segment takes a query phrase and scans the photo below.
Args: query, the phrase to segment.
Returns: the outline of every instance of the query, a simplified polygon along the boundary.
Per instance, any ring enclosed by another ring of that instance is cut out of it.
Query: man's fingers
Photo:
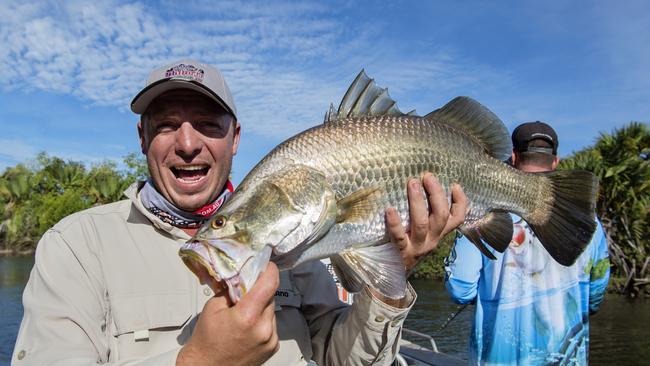
[[[395,208],[391,207],[386,209],[385,214],[386,219],[386,223],[389,235],[392,242],[397,245],[400,250],[406,248],[408,241],[408,237],[404,228],[401,222],[401,220],[398,212]]]
[[[410,235],[412,243],[420,243],[425,240],[429,229],[429,219],[428,221],[429,211],[424,198],[424,189],[420,180],[418,179],[410,179],[408,183],[407,193],[408,197],[410,222]]]
[[[461,186],[457,184],[453,184],[451,188],[452,198],[452,205],[450,210],[450,214],[444,229],[443,235],[445,235],[463,223],[467,214],[469,210],[469,201],[467,197],[464,193]]]
[[[251,290],[247,294],[243,296],[238,305],[241,310],[245,315],[253,317],[261,316],[265,309],[273,304],[275,293],[279,285],[279,272],[277,267],[273,262],[269,262],[266,269],[259,276]]]
[[[449,215],[449,208],[447,200],[447,195],[441,183],[437,179],[436,177],[429,173],[424,175],[423,183],[427,193],[427,196],[430,208],[430,215],[428,216],[430,234],[434,237],[438,237],[441,231],[445,228]]]

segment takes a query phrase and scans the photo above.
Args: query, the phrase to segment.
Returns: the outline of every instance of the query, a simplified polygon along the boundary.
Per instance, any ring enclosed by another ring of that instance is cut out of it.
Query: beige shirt
[[[66,217],[45,233],[38,245],[33,269],[23,294],[24,314],[11,363],[16,366],[39,365],[174,365],[179,350],[191,335],[198,315],[206,302],[213,294],[209,287],[200,285],[197,278],[185,266],[178,256],[179,247],[190,238],[185,232],[162,222],[144,208],[137,197],[137,186],[133,185],[125,192],[130,199],[89,209]],[[365,290],[356,297],[352,307],[338,301],[334,282],[321,262],[314,261],[280,273],[280,285],[275,297],[277,325],[281,349],[265,364],[270,365],[305,365],[312,359],[321,365],[389,364],[396,354],[403,321],[409,309],[396,309],[376,300]],[[413,304],[416,295],[409,285],[409,305]]]

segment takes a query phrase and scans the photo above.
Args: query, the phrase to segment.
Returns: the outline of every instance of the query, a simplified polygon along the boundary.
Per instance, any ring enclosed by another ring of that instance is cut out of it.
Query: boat
[[[459,366],[468,364],[464,360],[451,356],[439,351],[433,337],[429,335],[406,328],[402,328],[402,338],[400,341],[400,350],[392,366]],[[411,341],[412,339],[417,337],[427,342],[430,347],[425,347]]]

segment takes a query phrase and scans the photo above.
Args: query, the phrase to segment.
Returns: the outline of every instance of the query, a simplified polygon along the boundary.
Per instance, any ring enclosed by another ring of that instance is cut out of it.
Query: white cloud
[[[42,3],[30,6],[17,1],[8,3],[0,13],[3,24],[0,39],[5,45],[0,53],[0,69],[9,70],[0,76],[0,86],[6,89],[40,90],[72,94],[90,103],[125,108],[142,84],[148,71],[159,65],[181,57],[194,57],[219,65],[230,79],[241,76],[236,93],[240,105],[255,105],[254,111],[242,113],[251,120],[263,119],[276,121],[251,126],[260,133],[273,133],[279,126],[293,123],[280,118],[289,117],[286,113],[265,113],[285,109],[279,99],[303,94],[306,75],[296,72],[267,72],[274,58],[281,55],[268,55],[282,50],[303,58],[326,54],[327,44],[332,42],[337,33],[334,21],[294,21],[291,27],[277,21],[279,16],[285,19],[292,16],[322,11],[319,6],[285,4],[252,6],[237,2],[192,2],[179,5],[175,2],[163,3],[163,12],[177,14],[193,8],[196,12],[193,18],[176,17],[171,20],[161,17],[150,7],[139,3],[93,2]],[[205,14],[222,14],[214,18]]]
[[[294,2],[198,1],[162,1],[156,6],[139,2],[74,0],[61,3],[52,1],[27,6],[20,1],[9,1],[0,11],[0,41],[4,45],[0,51],[0,69],[12,71],[0,74],[0,88],[9,89],[40,90],[71,94],[88,103],[127,109],[131,99],[141,87],[149,70],[179,58],[192,57],[219,66],[229,81],[240,111],[240,119],[250,130],[262,135],[284,137],[319,122],[329,103],[338,101],[351,79],[342,81],[340,77],[367,65],[378,65],[387,77],[377,82],[394,90],[412,90],[421,87],[427,78],[436,80],[437,87],[449,88],[476,83],[463,69],[472,69],[470,62],[452,62],[447,53],[434,54],[425,60],[401,61],[377,43],[375,37],[381,30],[380,22],[361,20],[347,23],[341,20],[348,4],[326,6],[316,2]],[[324,67],[329,71],[321,74]]]

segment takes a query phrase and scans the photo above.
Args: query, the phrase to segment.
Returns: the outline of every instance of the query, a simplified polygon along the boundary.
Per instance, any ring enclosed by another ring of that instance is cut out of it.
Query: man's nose
[[[188,122],[184,122],[177,131],[177,135],[176,150],[177,154],[183,158],[190,159],[199,154],[202,148],[203,141],[200,137],[200,133],[194,129],[193,125]]]

